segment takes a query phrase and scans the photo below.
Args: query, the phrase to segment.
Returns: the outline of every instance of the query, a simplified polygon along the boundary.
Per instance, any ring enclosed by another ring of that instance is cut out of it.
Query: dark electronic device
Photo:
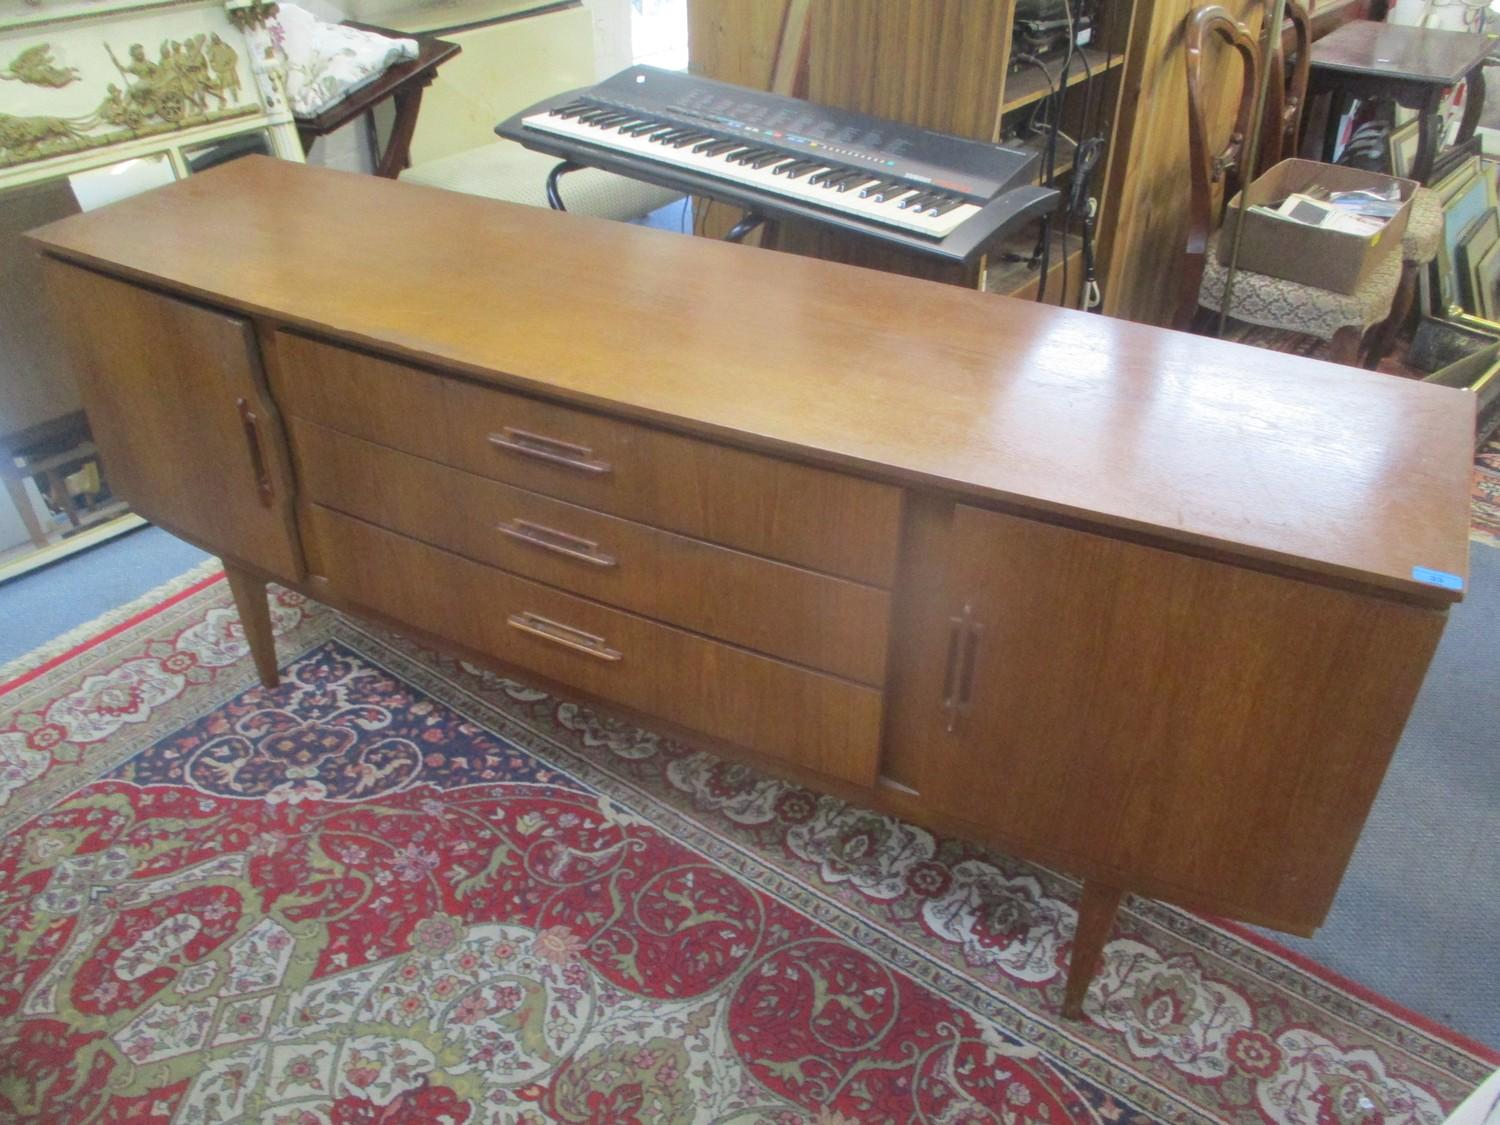
[[[594,87],[548,98],[496,126],[498,135],[577,165],[588,165],[742,207],[749,216],[807,220],[907,250],[951,261],[971,262],[996,238],[1057,207],[1058,191],[1037,186],[1040,159],[1034,151],[994,145],[648,66],[633,66]],[[556,169],[548,186],[557,207]]]

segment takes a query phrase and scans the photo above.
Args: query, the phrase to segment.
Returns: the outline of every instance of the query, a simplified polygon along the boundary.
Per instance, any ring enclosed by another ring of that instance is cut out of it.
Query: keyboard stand
[[[546,181],[545,190],[550,209],[561,211],[567,210],[561,197],[559,187],[560,178],[569,172],[589,166],[570,160],[562,160],[549,171]],[[745,210],[740,219],[723,237],[724,241],[737,243],[742,241],[747,235],[768,221],[765,216],[753,210]]]
[[[547,176],[545,188],[546,195],[550,208],[559,211],[567,211],[559,192],[559,181],[561,176],[571,171],[576,171],[586,166],[570,160],[563,160],[551,169]]]

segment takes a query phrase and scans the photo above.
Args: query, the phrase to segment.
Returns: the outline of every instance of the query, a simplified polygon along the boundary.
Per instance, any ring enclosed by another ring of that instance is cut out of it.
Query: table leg
[[[1091,879],[1085,880],[1070,960],[1062,1013],[1068,1019],[1082,1019],[1082,1002],[1101,960],[1104,947],[1111,931],[1124,893],[1122,889]]]
[[[378,176],[394,179],[410,165],[409,149],[414,134],[422,99],[423,90],[428,82],[417,86],[404,88],[393,94],[394,116],[390,137],[376,170]]]
[[[1409,177],[1426,186],[1430,178],[1435,161],[1442,145],[1443,122],[1441,113],[1442,93],[1441,89],[1433,89],[1420,112],[1419,123],[1419,145]]]
[[[40,548],[48,546],[48,539],[46,531],[38,517],[24,486],[23,481],[7,476],[3,481],[10,497],[34,546]]]
[[[279,685],[279,674],[265,581],[225,561],[224,567],[234,601],[261,683],[268,689]]]
[[[1473,136],[1478,125],[1484,104],[1485,92],[1484,64],[1482,63],[1470,71],[1466,77],[1466,86],[1465,103],[1456,141],[1462,143]]]
[[[1353,102],[1353,98],[1343,91],[1336,88],[1331,90],[1328,98],[1327,117],[1325,124],[1322,161],[1333,164],[1339,138],[1340,129],[1344,115]]]

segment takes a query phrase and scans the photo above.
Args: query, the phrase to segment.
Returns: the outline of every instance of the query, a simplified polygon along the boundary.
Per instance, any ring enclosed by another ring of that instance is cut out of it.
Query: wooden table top
[[[1467,393],[1222,341],[811,259],[253,156],[32,233],[52,253],[217,303],[493,382],[821,464],[1061,516],[1445,604],[1460,594],[1413,578],[1413,567],[1466,577],[1474,402]]]
[[[1406,26],[1357,19],[1344,25],[1313,44],[1310,55],[1311,66],[1316,69],[1448,86],[1456,84],[1486,57],[1492,42],[1487,36],[1463,32]]]

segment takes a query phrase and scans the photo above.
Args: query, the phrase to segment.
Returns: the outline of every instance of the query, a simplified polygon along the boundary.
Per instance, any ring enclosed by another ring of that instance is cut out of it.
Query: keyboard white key
[[[881,182],[881,177],[870,175],[858,183],[846,183],[844,191],[807,183],[823,169],[812,169],[796,179],[774,173],[771,165],[759,169],[727,160],[728,153],[713,155],[693,152],[693,144],[679,148],[620,131],[620,122],[601,127],[548,113],[539,113],[523,118],[523,126],[542,132],[579,139],[604,148],[645,157],[655,162],[685,168],[725,181],[759,188],[768,192],[941,240],[981,208],[966,201],[940,215],[903,209],[899,202],[924,194],[926,189],[901,191],[880,200],[859,196],[860,187]]]

